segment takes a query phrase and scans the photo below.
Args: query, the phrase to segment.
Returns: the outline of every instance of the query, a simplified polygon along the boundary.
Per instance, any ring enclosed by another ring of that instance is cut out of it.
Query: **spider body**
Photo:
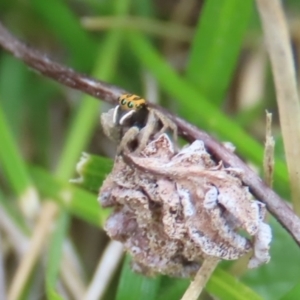
[[[177,139],[177,127],[171,120],[158,110],[149,107],[145,99],[137,95],[125,93],[121,95],[118,100],[119,104],[115,108],[113,114],[113,122],[115,126],[121,127],[121,140],[118,149],[118,153],[122,152],[124,149],[128,149],[129,144],[137,138],[138,144],[134,152],[138,152],[145,147],[152,136],[157,136],[165,132],[170,128],[173,132],[173,137],[175,142]]]
[[[137,95],[131,94],[122,94],[118,100],[119,104],[115,108],[113,116],[113,122],[116,126],[127,127],[137,126],[140,129],[146,125],[148,113],[149,113],[149,109],[147,105],[146,100],[141,97]]]

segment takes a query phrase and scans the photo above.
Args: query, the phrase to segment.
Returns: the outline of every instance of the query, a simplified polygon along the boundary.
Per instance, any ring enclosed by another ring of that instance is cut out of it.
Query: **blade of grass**
[[[56,226],[54,232],[51,237],[50,246],[50,251],[48,251],[48,256],[46,270],[46,294],[49,299],[63,299],[58,294],[54,288],[56,285],[56,280],[59,273],[61,256],[62,256],[62,249],[64,241],[69,225],[69,216],[65,212],[61,210],[58,218],[57,219]]]
[[[80,177],[75,179],[70,180],[70,182],[77,184],[81,187],[94,193],[97,194],[104,178],[105,178],[105,173],[108,174],[111,170],[113,165],[113,161],[107,158],[102,157],[85,153],[83,153],[81,158],[76,167],[78,173]]]
[[[99,104],[92,97],[85,95],[81,100],[77,113],[70,125],[70,129],[56,172],[57,176],[62,179],[65,180],[69,178],[73,172],[75,164],[82,150],[87,144],[99,119]],[[116,64],[119,54],[122,38],[123,37],[122,30],[115,29],[109,32],[103,44],[98,56],[93,74],[94,77],[103,79],[109,81],[111,78],[116,68]],[[126,15],[129,8],[130,0],[115,0],[115,15]],[[50,288],[55,290],[55,285]],[[99,212],[99,208],[94,211]]]
[[[12,131],[14,137],[19,141],[21,130],[22,114],[24,107],[24,89],[26,88],[27,82],[28,73],[25,66],[18,61],[9,56],[5,55],[1,58],[0,67],[0,83],[1,105],[4,113],[7,119],[7,121]]]
[[[132,16],[124,17],[120,18],[115,16],[107,16],[103,17],[91,17],[83,18],[82,21],[84,27],[90,30],[94,30],[98,31],[112,28],[116,28],[133,29],[138,28],[139,30],[152,35],[165,38],[170,38],[181,41],[191,41],[193,34],[193,30],[187,26],[181,25],[175,23],[164,21],[160,21],[149,18]]]
[[[241,282],[224,271],[220,269],[216,269],[213,275],[207,283],[206,290],[213,295],[223,300],[245,300],[243,299],[252,300],[262,300],[263,298],[257,294],[252,290]]]
[[[68,179],[71,175],[75,165],[83,149],[91,138],[93,130],[99,122],[99,102],[94,100],[92,96],[84,95],[80,101],[78,111],[71,124],[70,125],[70,130],[56,172],[60,178]],[[123,33],[122,29],[115,29],[110,32],[103,43],[102,47],[95,64],[95,68],[93,73],[93,77],[108,81],[112,78],[116,69],[116,65],[121,48],[121,44],[123,37]],[[125,15],[128,9],[131,0],[116,0],[116,15]]]
[[[262,167],[263,151],[263,147],[229,118],[224,115],[220,110],[213,105],[185,80],[178,75],[156,51],[148,41],[143,36],[136,32],[130,32],[128,35],[132,50],[143,65],[154,75],[161,85],[163,89],[178,101],[180,114],[184,117],[198,126],[202,126],[209,131],[217,133],[222,140],[230,141],[235,145],[239,153],[259,166]],[[274,177],[276,188],[281,191],[287,193],[287,186],[288,182],[286,165],[279,159],[277,159]]]
[[[124,262],[117,292],[116,300],[140,299],[147,300],[152,300],[157,299],[161,278],[160,276],[152,278],[146,277],[142,275],[133,272],[130,267],[130,259],[127,255]]]
[[[253,124],[253,121],[257,119],[260,115],[263,110],[264,112],[264,106],[265,106],[263,102],[261,102],[251,107],[244,110],[239,111],[235,116],[234,118],[236,123],[240,125],[241,127],[246,128]]]
[[[35,74],[29,78],[26,93],[26,104],[28,123],[28,130],[32,134],[31,147],[32,155],[34,158],[35,163],[38,163],[44,166],[46,165],[49,166],[50,159],[51,137],[50,133],[51,121],[51,106],[52,104],[50,99],[54,99],[57,92],[52,85],[49,86],[44,80]],[[32,86],[36,86],[33,92]]]
[[[97,203],[96,196],[92,194],[65,182],[64,180],[54,178],[52,175],[40,168],[31,168],[30,171],[35,183],[39,190],[45,197],[50,198],[70,213],[96,226],[102,227],[108,215],[109,210],[103,210],[99,208],[99,204]]]
[[[155,14],[155,4],[153,1],[149,0],[133,0],[133,4],[132,6],[134,14],[136,14],[140,16],[149,17],[154,16]]]
[[[14,140],[13,135],[9,127],[6,119],[4,115],[1,106],[0,109],[0,138],[1,142],[0,153],[0,157],[3,169],[4,169],[6,177],[10,183],[16,194],[20,197],[24,194],[27,189],[32,186],[32,183],[29,174],[27,173],[26,166],[22,157],[18,149],[19,148]]]
[[[300,282],[292,288],[287,294],[280,298],[280,300],[293,300],[300,299]]]
[[[50,291],[52,292],[48,293],[47,297],[48,295],[48,298],[46,299],[53,300],[64,300],[59,294],[54,291]]]
[[[255,292],[246,285],[228,273],[219,268],[215,270],[205,288],[207,292],[221,300],[242,300],[247,299],[252,300],[262,300],[262,297]],[[183,279],[170,279],[166,286],[160,290],[158,300],[169,299],[179,299],[183,295],[189,284],[189,280]]]
[[[27,171],[25,162],[20,153],[12,132],[9,126],[1,106],[0,107],[0,138],[1,142],[0,151],[0,162],[4,171],[4,175],[6,178],[12,189],[16,194],[18,198],[18,201],[23,213],[25,214],[26,218],[31,219],[36,215],[37,210],[39,206],[39,201],[37,192]]]
[[[197,27],[190,54],[186,72],[186,77],[205,98],[219,106],[222,102],[237,63],[242,42],[244,36],[253,10],[253,0],[247,0],[243,1],[237,0],[211,0],[205,2]]]
[[[180,299],[180,298],[184,293],[188,287],[190,283],[190,279],[183,279],[167,278],[167,284],[161,286],[159,291],[157,300],[174,299]]]
[[[52,0],[50,6],[43,1],[37,0],[31,0],[32,5],[43,21],[59,39],[61,43],[69,49],[69,55],[71,59],[70,63],[83,71],[88,71],[92,67],[96,53],[96,44],[85,30],[81,26],[78,17],[74,15],[70,8],[64,1],[56,0]]]

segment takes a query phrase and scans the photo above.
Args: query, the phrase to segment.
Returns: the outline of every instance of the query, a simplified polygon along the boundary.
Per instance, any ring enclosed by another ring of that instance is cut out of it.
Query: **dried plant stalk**
[[[90,30],[94,30],[96,31],[109,29],[113,28],[134,29],[139,28],[139,29],[151,34],[176,40],[181,41],[186,41],[188,42],[192,40],[194,34],[193,29],[187,26],[181,25],[176,22],[159,21],[143,17],[133,16],[128,17],[112,16],[102,16],[100,17],[85,17],[81,19],[81,22],[84,27]]]
[[[52,202],[47,202],[44,206],[41,214],[37,223],[37,225],[31,240],[31,243],[28,251],[23,258],[16,272],[10,287],[9,289],[8,298],[10,300],[16,300],[20,299],[21,294],[23,290],[31,272],[32,268],[34,267],[35,263],[43,248],[44,244],[47,239],[50,228],[49,223],[50,225],[54,218],[57,213],[58,209],[57,205]]]
[[[123,256],[123,246],[119,242],[111,241],[106,247],[104,252],[98,265],[94,275],[82,299],[85,300],[93,300],[102,299],[112,278],[116,271]]]
[[[60,275],[61,273],[61,280],[72,298],[72,299],[77,300],[82,300],[83,298],[84,293],[86,289],[86,285],[84,281],[83,277],[78,267],[74,262],[71,257],[73,255],[72,251],[70,254],[70,247],[64,247],[63,250],[63,256],[61,262]]]
[[[206,259],[205,259],[201,267],[197,273],[194,279],[191,283],[190,285],[181,299],[182,300],[197,300],[199,296],[204,288],[208,280],[217,266],[219,262],[219,260],[215,258],[208,258]]]
[[[266,112],[266,140],[265,144],[264,161],[264,172],[265,182],[269,185],[267,186],[272,187],[273,176],[274,170],[274,152],[275,142],[271,132],[272,118],[272,114],[268,112]]]
[[[300,195],[300,163],[299,159],[300,149],[300,108],[292,51],[288,32],[288,28],[281,4],[279,0],[257,0],[256,2],[260,16],[270,58],[275,82],[276,93],[279,110],[281,127],[290,179],[292,199],[295,211],[300,215],[300,203],[299,199]]]

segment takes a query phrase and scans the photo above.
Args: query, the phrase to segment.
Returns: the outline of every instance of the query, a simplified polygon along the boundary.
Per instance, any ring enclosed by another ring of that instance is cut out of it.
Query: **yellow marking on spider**
[[[123,110],[138,110],[146,106],[147,104],[145,99],[137,95],[133,94],[122,94],[118,99],[120,107]]]

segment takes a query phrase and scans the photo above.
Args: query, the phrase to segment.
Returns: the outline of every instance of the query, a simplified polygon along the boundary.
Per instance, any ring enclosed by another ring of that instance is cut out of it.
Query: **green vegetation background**
[[[28,1],[0,0],[0,20],[18,36],[29,44],[45,53],[52,58],[79,71],[120,86],[130,91],[143,95],[143,73],[146,69],[158,82],[161,104],[223,141],[230,141],[236,146],[238,154],[261,170],[263,155],[263,140],[253,135],[251,129],[264,118],[264,109],[274,110],[276,117],[276,104],[270,74],[267,93],[257,107],[230,115],[224,113],[228,92],[246,46],[254,44],[262,35],[254,2],[250,0],[208,0],[194,17],[195,35],[190,44],[183,44],[188,53],[186,67],[178,72],[172,67],[161,49],[165,37],[158,38],[143,31],[114,28],[92,33],[84,29],[79,22],[82,16],[140,16],[160,20],[168,20],[170,13],[159,1],[141,0],[86,1],[74,0],[67,1],[55,0],[48,1],[32,0]],[[18,210],[18,201],[30,187],[35,187],[43,197],[57,202],[62,209],[49,251],[48,261],[44,276],[48,299],[58,299],[56,285],[63,241],[67,237],[71,238],[81,254],[88,278],[92,277],[93,268],[105,245],[104,239],[97,243],[93,259],[87,258],[80,234],[74,235],[74,227],[81,227],[95,235],[103,235],[102,227],[107,214],[97,203],[95,194],[67,183],[69,179],[75,177],[75,166],[82,151],[99,154],[101,143],[98,132],[100,111],[109,109],[106,105],[88,96],[70,90],[33,72],[12,56],[0,50],[0,206],[26,235],[30,236],[31,231]],[[237,273],[229,262],[222,264],[209,281],[206,291],[222,299],[300,299],[300,255],[298,247],[274,219],[270,218],[274,237],[271,250],[272,259],[268,265],[242,273],[237,281],[234,277]],[[171,299],[179,299],[188,285],[188,280],[171,279],[166,277],[144,278],[131,272],[126,259],[121,270],[108,288],[106,299]],[[276,167],[274,178],[274,188],[284,199],[289,199],[289,185],[280,134],[276,134]],[[98,162],[97,176],[101,182],[111,167],[111,160],[102,157]],[[300,17],[300,2],[285,0],[287,9]],[[67,204],[61,195],[61,191],[69,191],[73,197]]]

